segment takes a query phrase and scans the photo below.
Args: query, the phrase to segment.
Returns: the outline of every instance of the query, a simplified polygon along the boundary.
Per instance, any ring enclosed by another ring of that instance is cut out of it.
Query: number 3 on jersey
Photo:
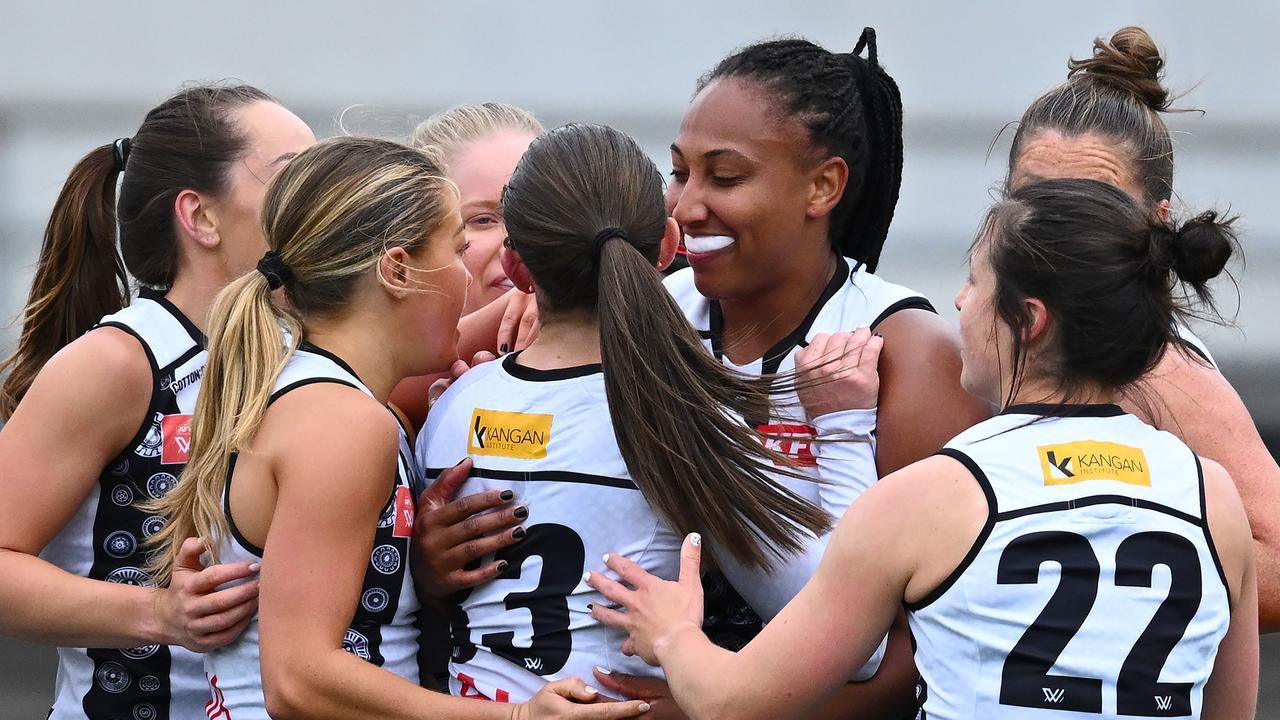
[[[1010,542],[1001,556],[996,581],[1001,584],[1037,584],[1040,566],[1045,562],[1056,562],[1062,567],[1058,587],[1034,623],[1025,631],[1004,662],[1000,698],[1003,705],[1092,713],[1102,713],[1102,679],[1049,674],[1066,646],[1083,625],[1097,597],[1101,573],[1099,561],[1088,539],[1078,534],[1059,531],[1029,533]],[[1171,717],[1191,715],[1191,683],[1158,682],[1159,674],[1195,615],[1202,599],[1201,566],[1195,547],[1185,538],[1169,532],[1142,532],[1125,539],[1116,550],[1115,585],[1125,587],[1152,587],[1152,570],[1158,563],[1169,567],[1171,579],[1169,593],[1125,659],[1116,681],[1117,714],[1130,716]]]
[[[553,675],[564,667],[572,651],[568,597],[581,582],[585,564],[585,549],[581,538],[569,527],[552,523],[531,525],[523,542],[495,553],[494,560],[507,562],[507,569],[495,579],[519,579],[524,561],[536,556],[542,560],[542,572],[534,590],[513,592],[505,596],[504,605],[508,611],[526,608],[531,618],[531,642],[528,648],[515,646],[513,630],[482,635],[479,641],[494,653],[539,676]],[[467,614],[461,607],[472,591],[466,591],[454,598],[453,623],[454,647],[453,656],[454,662],[467,662],[477,650],[471,645]]]

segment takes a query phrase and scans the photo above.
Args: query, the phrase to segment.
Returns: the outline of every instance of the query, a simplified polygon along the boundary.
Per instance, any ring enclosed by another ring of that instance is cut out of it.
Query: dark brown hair
[[[897,84],[879,63],[874,28],[865,28],[852,53],[833,53],[809,41],[796,38],[765,41],[742,48],[721,61],[697,82],[698,93],[713,81],[723,78],[742,78],[758,83],[775,100],[779,111],[802,122],[819,161],[833,155],[844,159],[850,172],[845,192],[831,215],[829,238],[837,252],[864,263],[870,273],[875,271],[899,197],[903,162],[902,104]],[[860,56],[865,47],[867,58]]]
[[[1094,132],[1120,146],[1130,166],[1133,178],[1143,190],[1145,200],[1150,207],[1171,198],[1173,178],[1173,148],[1169,132],[1160,114],[1171,111],[1171,96],[1162,83],[1164,60],[1150,35],[1141,27],[1129,26],[1116,31],[1109,40],[1096,37],[1091,57],[1080,60],[1069,59],[1067,81],[1036,99],[1022,116],[1012,142],[1009,159],[1009,178],[1027,141],[1047,131],[1056,131],[1072,137]]]
[[[509,240],[530,271],[537,286],[540,309],[549,322],[558,313],[586,311],[598,318],[605,387],[618,444],[631,476],[660,517],[678,532],[701,531],[743,563],[767,568],[773,559],[763,546],[767,540],[774,554],[799,550],[805,529],[820,534],[830,527],[830,517],[771,478],[772,472],[788,473],[785,456],[769,451],[741,417],[768,417],[777,381],[733,373],[713,358],[663,286],[656,265],[666,224],[662,178],[654,164],[634,140],[613,128],[578,123],[558,128],[536,139],[520,161],[504,193],[503,204]]]
[[[1025,336],[1033,320],[1023,301],[1031,297],[1042,300],[1052,319],[1048,350],[1041,354],[1036,373],[1052,378],[1069,403],[1088,384],[1124,389],[1154,368],[1169,343],[1178,341],[1175,322],[1190,312],[1186,298],[1174,292],[1178,280],[1211,305],[1206,282],[1221,272],[1236,241],[1231,226],[1235,219],[1220,220],[1214,212],[1205,212],[1178,226],[1160,221],[1121,189],[1095,180],[1057,179],[1038,182],[1018,189],[991,209],[970,252],[984,252],[995,276],[995,312],[1012,331],[1012,373],[1009,402],[1026,371]]]
[[[163,289],[172,285],[177,268],[177,238],[173,206],[177,195],[186,188],[217,196],[226,190],[228,168],[243,156],[247,140],[232,118],[234,109],[258,101],[275,101],[266,93],[245,85],[201,85],[185,88],[149,112],[122,156],[116,143],[97,147],[75,165],[55,204],[46,231],[29,299],[24,311],[22,331],[15,353],[0,364],[0,373],[10,372],[0,391],[0,418],[10,417],[40,369],[56,352],[93,327],[104,316],[119,310],[129,303],[128,271],[142,286]],[[116,197],[116,179],[120,178],[119,203]],[[117,158],[125,160],[123,172]]]

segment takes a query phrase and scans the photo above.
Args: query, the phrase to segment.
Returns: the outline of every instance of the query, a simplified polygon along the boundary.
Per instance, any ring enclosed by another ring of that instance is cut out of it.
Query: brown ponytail
[[[47,226],[29,298],[23,314],[22,330],[16,351],[0,365],[0,373],[10,372],[0,389],[0,419],[9,419],[41,368],[57,351],[81,335],[106,315],[118,311],[129,302],[128,279],[117,246],[115,206],[118,171],[112,144],[94,149],[76,164],[62,189]]]
[[[777,483],[773,473],[793,474],[782,455],[768,450],[742,418],[768,416],[778,382],[731,372],[712,357],[664,287],[655,266],[666,222],[660,173],[633,139],[605,126],[576,124],[554,130],[533,141],[504,191],[503,203],[509,238],[533,276],[544,316],[583,310],[594,312],[599,323],[605,390],[618,444],[631,476],[660,517],[678,532],[701,531],[746,565],[769,567],[777,554],[798,551],[806,530],[819,534],[830,528],[830,516]]]
[[[248,85],[215,85],[188,86],[151,110],[118,158],[116,146],[109,143],[92,151],[74,167],[60,194],[47,227],[17,349],[0,367],[0,373],[10,371],[0,391],[0,420],[9,418],[42,367],[55,353],[93,327],[104,316],[119,310],[129,303],[129,275],[143,286],[164,290],[172,285],[178,266],[178,246],[173,207],[176,196],[186,188],[217,196],[226,190],[228,170],[244,156],[248,141],[234,120],[233,111],[254,102],[275,102],[271,96]],[[116,184],[120,180],[118,204]]]

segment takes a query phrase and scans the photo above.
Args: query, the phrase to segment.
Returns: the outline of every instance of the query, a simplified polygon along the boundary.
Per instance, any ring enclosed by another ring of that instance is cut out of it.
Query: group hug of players
[[[1006,186],[967,245],[968,278],[955,297],[959,336],[922,296],[875,273],[898,197],[903,159],[901,100],[868,28],[851,53],[834,53],[799,38],[759,42],[732,53],[701,78],[674,140],[668,181],[629,135],[581,122],[545,131],[530,112],[498,103],[458,107],[425,120],[408,143],[354,136],[322,140],[270,94],[245,85],[191,85],[149,111],[134,136],[98,147],[77,163],[54,206],[0,406],[0,632],[60,648],[52,718],[249,720],[255,718],[855,718],[1254,717],[1259,633],[1280,628],[1279,473],[1241,402],[1184,320],[1215,314],[1208,287],[1237,249],[1231,218],[1173,208],[1173,158],[1160,53],[1146,31],[1130,26],[1102,40],[1024,114],[1013,137]]]

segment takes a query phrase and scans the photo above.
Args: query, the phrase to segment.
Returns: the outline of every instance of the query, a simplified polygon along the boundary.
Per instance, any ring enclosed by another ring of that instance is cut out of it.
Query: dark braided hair
[[[832,214],[829,237],[837,252],[864,263],[868,271],[875,272],[898,199],[903,165],[902,106],[898,86],[879,64],[874,29],[867,27],[851,53],[832,53],[809,41],[793,37],[752,44],[727,57],[697,82],[699,93],[713,81],[723,78],[745,78],[759,83],[778,101],[780,110],[804,122],[816,153],[838,156],[846,162],[850,170],[846,190]],[[865,47],[867,58],[860,57]]]

